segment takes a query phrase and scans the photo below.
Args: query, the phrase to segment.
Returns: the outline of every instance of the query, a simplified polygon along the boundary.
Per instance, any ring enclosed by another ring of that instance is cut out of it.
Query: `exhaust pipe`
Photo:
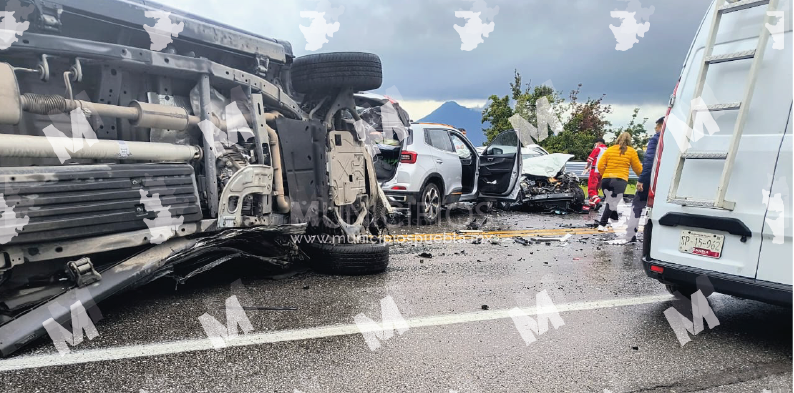
[[[288,213],[290,210],[290,205],[284,191],[281,155],[278,134],[271,126],[266,124],[265,126],[268,133],[272,156],[271,164],[274,171],[274,190],[276,194],[275,203],[275,210],[279,213]]]
[[[188,162],[202,157],[202,150],[196,146],[178,145],[165,143],[137,142],[118,140],[88,140],[65,137],[51,137],[5,134],[0,134],[0,157],[33,158],[60,158],[58,151],[67,152],[69,158],[76,159],[116,160],[156,161],[161,162],[165,161]]]
[[[8,124],[15,125],[19,123],[23,111],[34,114],[47,115],[58,113],[67,113],[76,109],[80,109],[92,115],[124,119],[128,120],[134,127],[178,130],[182,131],[199,124],[201,120],[198,116],[190,115],[185,108],[134,101],[127,107],[69,99],[59,95],[45,95],[28,93],[20,95],[19,85],[13,67],[7,63],[0,63],[0,124]],[[226,122],[213,116],[212,123],[221,130],[227,131]]]

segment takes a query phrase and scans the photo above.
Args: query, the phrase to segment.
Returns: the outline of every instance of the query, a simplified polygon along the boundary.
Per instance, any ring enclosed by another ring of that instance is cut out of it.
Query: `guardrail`
[[[582,172],[586,166],[586,162],[569,161],[565,167],[565,172],[573,172],[581,177]],[[630,168],[629,180],[638,180],[638,175],[634,173],[634,171]],[[584,182],[588,181],[586,177],[582,179]]]

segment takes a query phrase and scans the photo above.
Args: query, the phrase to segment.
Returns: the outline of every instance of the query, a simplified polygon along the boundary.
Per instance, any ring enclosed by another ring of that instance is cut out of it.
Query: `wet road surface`
[[[509,238],[441,244],[426,242],[393,245],[390,269],[383,275],[337,278],[304,271],[276,278],[265,277],[257,268],[230,263],[178,287],[165,278],[99,305],[104,318],[95,325],[100,336],[72,348],[72,354],[60,357],[49,339],[42,340],[0,364],[0,382],[4,392],[68,391],[203,392],[496,392],[788,392],[792,391],[792,312],[788,309],[716,294],[708,298],[720,325],[705,329],[682,346],[663,314],[675,302],[659,283],[646,278],[639,261],[641,243],[619,247],[603,243],[615,237],[577,228],[568,242],[536,242],[524,246]],[[213,349],[198,317],[206,313],[225,323],[224,301],[234,294],[243,306],[296,308],[282,311],[246,310],[254,331],[228,342],[227,348]],[[565,216],[499,212],[489,215],[484,231],[547,230],[557,232],[586,226],[594,218],[583,214]],[[373,351],[354,321],[360,313],[380,324],[383,298],[391,299],[405,322],[390,338],[382,333]],[[542,290],[555,305],[563,322],[539,335],[514,321],[516,306],[523,312],[518,321],[542,321],[534,301]],[[462,229],[470,218],[457,210],[444,225],[418,228],[393,228],[392,234],[439,233]]]

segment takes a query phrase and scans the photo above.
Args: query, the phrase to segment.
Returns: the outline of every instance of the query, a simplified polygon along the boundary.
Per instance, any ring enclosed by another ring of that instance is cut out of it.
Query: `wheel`
[[[679,293],[685,297],[689,298],[699,290],[696,286],[669,284],[665,284],[665,288],[670,294],[675,295]],[[708,291],[701,291],[705,297],[709,297],[713,292],[706,290]]]
[[[389,263],[389,246],[384,243],[354,244],[305,243],[299,246],[309,258],[309,266],[318,273],[337,275],[362,275],[382,273],[386,270]]]
[[[577,186],[574,190],[573,188],[574,198],[570,205],[574,211],[581,211],[584,205],[586,198],[586,196],[584,192],[581,188]]]
[[[291,78],[294,89],[301,93],[305,93],[343,88],[351,88],[361,91],[371,90],[379,88],[382,83],[382,66],[380,58],[375,54],[355,52],[339,52],[333,53],[314,54],[296,58],[293,63],[291,70]]]
[[[419,199],[413,210],[416,214],[416,221],[420,224],[424,224],[431,225],[437,222],[440,214],[441,206],[441,194],[438,187],[435,183],[429,182],[421,190]]]

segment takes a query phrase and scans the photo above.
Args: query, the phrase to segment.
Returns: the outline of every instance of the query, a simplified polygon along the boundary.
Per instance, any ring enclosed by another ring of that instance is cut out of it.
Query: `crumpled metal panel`
[[[94,17],[99,16],[135,26],[152,25],[154,20],[145,16],[145,11],[160,10],[169,12],[174,23],[184,22],[184,28],[179,37],[198,41],[255,55],[262,55],[279,62],[286,62],[286,55],[292,57],[291,46],[286,46],[277,40],[256,35],[231,26],[226,25],[206,19],[150,1],[137,0],[108,0],[96,1],[74,0],[51,0],[50,3],[59,4],[74,10],[84,11]]]
[[[43,322],[51,318],[61,326],[71,318],[69,306],[80,300],[90,315],[96,304],[112,296],[145,284],[162,277],[171,277],[181,284],[193,276],[205,272],[233,258],[255,260],[259,265],[268,264],[277,270],[286,267],[294,257],[294,251],[273,240],[273,236],[305,233],[306,225],[285,225],[285,226],[227,230],[201,239],[174,238],[117,262],[114,266],[102,271],[102,279],[84,288],[53,288],[49,295],[59,295],[0,326],[0,357],[6,357],[46,334]],[[48,308],[53,304],[67,305],[63,307]]]
[[[523,174],[544,177],[555,177],[560,171],[564,169],[565,165],[574,155],[556,153],[525,159],[523,161],[522,170]]]
[[[330,187],[334,205],[339,206],[349,205],[355,202],[359,195],[367,195],[366,182],[366,164],[365,157],[367,153],[353,135],[348,131],[336,131],[329,133],[330,147],[329,160],[331,167],[329,175]]]

